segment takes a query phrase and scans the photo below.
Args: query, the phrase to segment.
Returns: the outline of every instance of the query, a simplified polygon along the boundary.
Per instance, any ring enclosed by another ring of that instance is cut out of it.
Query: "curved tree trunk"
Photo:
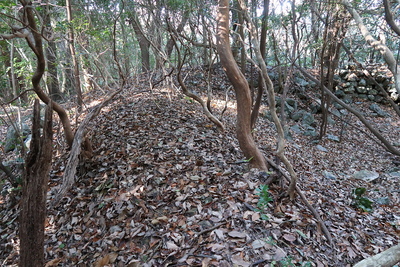
[[[296,185],[297,181],[297,175],[292,165],[285,155],[284,151],[285,149],[285,144],[284,131],[281,123],[277,115],[276,110],[275,92],[274,89],[273,84],[268,74],[267,67],[264,60],[260,50],[260,45],[257,36],[257,32],[254,25],[251,20],[244,2],[243,0],[239,0],[240,6],[244,14],[244,17],[247,22],[249,26],[249,31],[254,50],[259,66],[261,70],[263,86],[267,89],[269,106],[272,118],[277,130],[277,149],[275,153],[284,164],[291,176],[291,181],[288,190],[288,194],[291,200],[293,200],[295,196]]]
[[[257,147],[251,133],[251,107],[252,101],[249,86],[244,76],[238,67],[234,59],[230,45],[229,38],[229,0],[219,0],[219,11],[217,17],[217,48],[221,63],[228,77],[234,88],[237,101],[237,136],[240,147],[247,159],[251,159],[250,164],[257,168],[267,170],[267,164],[265,159],[261,152]]]
[[[48,105],[50,101],[50,97],[41,89],[40,82],[42,77],[45,70],[45,66],[46,64],[43,50],[42,39],[40,32],[37,28],[33,9],[29,7],[25,9],[26,19],[31,31],[26,38],[28,44],[37,57],[37,68],[32,78],[32,83],[33,89],[40,99],[47,105]],[[67,144],[70,148],[72,145],[74,136],[70,122],[67,114],[65,110],[62,106],[55,102],[53,102],[52,105],[53,109],[58,115],[63,125],[64,132]],[[21,4],[25,7],[31,3],[25,0],[20,0]]]

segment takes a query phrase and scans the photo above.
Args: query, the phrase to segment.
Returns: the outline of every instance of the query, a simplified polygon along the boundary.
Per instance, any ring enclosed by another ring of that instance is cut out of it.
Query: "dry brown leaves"
[[[384,173],[393,167],[392,156],[356,130],[348,127],[341,143],[324,139],[321,144],[330,152],[321,152],[307,136],[293,134],[293,140],[287,143],[287,153],[300,177],[299,185],[323,218],[335,241],[333,248],[327,243],[315,219],[301,202],[292,203],[281,196],[283,185],[271,185],[270,192],[274,200],[263,215],[256,209],[258,200],[255,189],[263,182],[264,177],[257,170],[248,170],[244,164],[234,164],[242,159],[234,133],[234,114],[228,113],[224,118],[228,132],[220,133],[203,116],[198,106],[171,89],[158,89],[150,91],[143,87],[144,79],[141,87],[139,83],[125,92],[114,105],[103,111],[92,124],[90,133],[96,156],[82,163],[78,171],[78,183],[59,206],[50,208],[46,230],[46,266],[267,266],[275,262],[314,266],[346,266],[394,245],[398,240],[400,226],[399,197],[399,179],[390,178]],[[10,209],[4,201],[1,205],[2,222],[0,226],[1,247],[0,258],[2,265],[16,265],[18,260],[17,207]],[[388,197],[391,201],[385,205],[375,205],[373,212],[364,213],[352,205],[351,188],[366,187],[370,198]],[[255,135],[262,149],[269,155],[275,146],[275,134],[271,122],[261,117]],[[48,199],[53,199],[62,175],[65,156],[60,156],[51,174],[52,181]],[[381,173],[381,178],[373,183],[368,183],[348,177],[355,171],[361,169],[373,170]],[[395,126],[388,118],[374,118],[375,122],[389,138],[399,138],[392,133],[399,125]],[[337,135],[341,128],[339,121],[329,126],[328,133]],[[322,175],[322,171],[330,171],[338,177],[334,181]],[[353,117],[350,122],[359,124]],[[196,86],[204,86],[199,81]]]

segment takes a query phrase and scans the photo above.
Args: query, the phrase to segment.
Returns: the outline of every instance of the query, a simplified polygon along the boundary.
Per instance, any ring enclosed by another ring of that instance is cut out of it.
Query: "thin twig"
[[[323,232],[329,243],[329,244],[334,245],[331,235],[329,231],[324,223],[321,218],[318,212],[313,208],[304,195],[298,186],[296,185],[295,189],[303,202],[308,208],[312,213],[317,220]],[[267,162],[274,168],[280,172],[287,180],[289,182],[290,182],[290,178],[279,166],[275,164],[275,162],[267,158],[266,157]]]

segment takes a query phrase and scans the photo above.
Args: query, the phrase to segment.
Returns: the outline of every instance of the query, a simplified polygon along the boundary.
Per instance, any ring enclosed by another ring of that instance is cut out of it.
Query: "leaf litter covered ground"
[[[397,244],[400,232],[400,178],[391,176],[399,161],[365,136],[364,127],[350,115],[348,121],[358,128],[347,126],[340,143],[325,138],[317,144],[308,136],[292,132],[292,138],[287,144],[287,153],[299,176],[299,186],[309,201],[319,213],[332,235],[334,246],[328,243],[316,220],[298,197],[293,203],[282,195],[288,185],[284,183],[270,185],[270,195],[274,199],[262,213],[256,205],[260,200],[256,189],[266,181],[267,174],[249,169],[239,149],[235,135],[235,108],[232,96],[223,119],[227,129],[225,133],[219,132],[203,115],[199,106],[169,87],[148,90],[146,77],[142,77],[126,90],[91,123],[89,134],[94,146],[94,157],[81,161],[77,174],[77,183],[56,207],[49,207],[46,229],[46,254],[47,266],[274,266],[278,263],[282,266],[349,266],[360,260]],[[7,266],[16,265],[18,258],[17,213],[18,205],[11,206],[7,195],[1,198],[0,253],[1,264]],[[260,116],[257,128],[254,132],[255,138],[261,149],[270,159],[276,142],[274,126],[267,118]],[[399,143],[400,120],[388,107],[382,106],[391,116],[386,118],[369,117],[392,143]],[[51,178],[49,201],[58,193],[68,153],[62,153],[55,158]],[[388,199],[383,203],[377,200],[371,213],[364,212],[355,206],[351,190],[360,187],[366,188],[366,196],[372,200]],[[352,178],[353,173],[362,170],[380,172],[380,178],[370,183]],[[339,137],[342,127],[341,121],[328,125],[328,133]],[[215,77],[215,89],[220,95],[228,85],[225,80]],[[216,113],[222,110],[224,101],[214,102]],[[367,102],[358,102],[358,108],[368,113]],[[304,109],[311,104],[308,100],[300,102]],[[323,172],[334,174],[333,180],[324,176]],[[202,87],[202,81],[193,80],[196,87]],[[316,145],[324,146],[329,152],[320,151]],[[288,120],[288,125],[293,126],[296,122]]]

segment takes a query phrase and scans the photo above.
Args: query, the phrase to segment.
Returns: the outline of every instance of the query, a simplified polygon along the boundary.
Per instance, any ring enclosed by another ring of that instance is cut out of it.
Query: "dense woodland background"
[[[11,266],[351,266],[364,259],[374,262],[375,266],[393,266],[400,261],[400,166],[400,70],[398,66],[400,52],[399,1],[327,0],[255,0],[213,1],[181,0],[90,1],[78,0],[52,1],[2,0],[0,4],[0,135],[2,143],[0,187],[0,265]],[[380,260],[369,257],[384,252]]]

